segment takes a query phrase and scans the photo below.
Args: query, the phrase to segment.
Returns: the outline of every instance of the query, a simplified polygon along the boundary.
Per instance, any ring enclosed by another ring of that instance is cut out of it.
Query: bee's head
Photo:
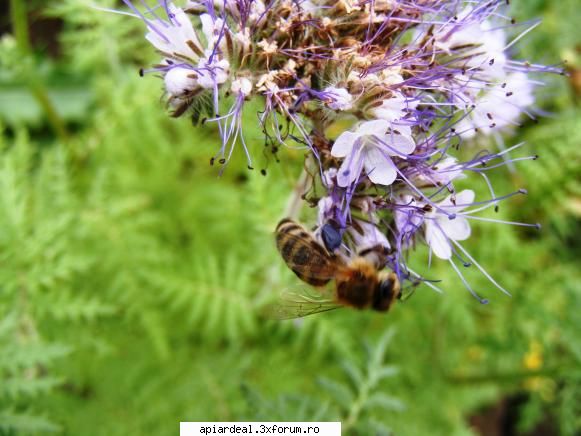
[[[387,276],[382,278],[378,283],[375,294],[372,309],[379,311],[387,311],[399,295],[400,293],[400,288],[399,281],[395,273],[389,273]]]

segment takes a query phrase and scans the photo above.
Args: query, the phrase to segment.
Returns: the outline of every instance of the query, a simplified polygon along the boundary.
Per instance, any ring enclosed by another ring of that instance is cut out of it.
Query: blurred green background
[[[521,164],[515,174],[501,168],[491,174],[498,194],[525,187],[530,194],[507,201],[495,218],[543,223],[542,231],[478,222],[465,248],[514,295],[506,298],[475,271],[465,270],[472,284],[492,302],[482,307],[464,288],[448,264],[436,262],[430,275],[443,278],[444,296],[423,287],[387,315],[341,310],[294,322],[264,321],[259,309],[297,279],[282,265],[271,235],[300,170],[304,156],[294,151],[282,152],[280,164],[263,152],[254,113],[247,114],[248,136],[258,168],[267,168],[267,176],[247,170],[241,155],[220,179],[207,162],[217,148],[216,127],[193,128],[187,119],[170,119],[160,98],[162,82],[153,76],[139,77],[137,69],[157,61],[139,20],[92,10],[87,0],[11,0],[0,7],[0,434],[177,435],[179,420],[342,420],[345,434],[448,435],[579,435],[581,422],[581,153],[579,8],[576,1],[512,0],[512,13],[519,22],[540,16],[544,23],[518,45],[518,57],[552,65],[566,58],[570,77],[546,77],[547,86],[539,91],[539,107],[550,113],[537,124],[528,120],[509,142],[528,141],[526,153],[539,153],[540,160]],[[121,8],[120,2],[99,0],[100,6]]]

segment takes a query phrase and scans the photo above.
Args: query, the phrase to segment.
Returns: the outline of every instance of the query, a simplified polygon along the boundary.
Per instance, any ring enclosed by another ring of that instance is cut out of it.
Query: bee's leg
[[[379,270],[386,266],[388,258],[392,251],[383,245],[378,244],[371,247],[363,249],[357,253],[359,257],[362,257],[373,263]]]
[[[404,287],[398,297],[400,301],[404,302],[411,297],[414,293],[416,289],[422,282],[423,281],[418,278],[414,278],[416,279],[410,279],[411,283]]]

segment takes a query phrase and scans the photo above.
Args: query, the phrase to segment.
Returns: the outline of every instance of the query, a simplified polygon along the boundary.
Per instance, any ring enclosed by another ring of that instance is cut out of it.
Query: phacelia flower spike
[[[560,73],[560,68],[514,59],[515,44],[539,23],[517,24],[507,16],[507,2],[499,0],[388,0],[205,0],[176,3],[161,1],[149,3],[124,0],[130,14],[144,22],[146,39],[159,54],[159,63],[142,72],[162,76],[167,104],[173,117],[190,116],[194,122],[216,123],[220,139],[210,162],[224,171],[234,154],[243,152],[250,170],[274,154],[282,164],[286,160],[278,153],[286,148],[299,148],[306,152],[305,169],[287,214],[295,216],[302,202],[318,209],[314,235],[330,254],[350,258],[373,246],[382,246],[382,267],[394,272],[402,284],[423,282],[433,289],[440,289],[409,267],[411,250],[424,244],[431,258],[448,261],[474,296],[484,302],[465,280],[456,264],[473,265],[502,291],[506,292],[463,247],[471,235],[471,221],[526,225],[483,217],[478,214],[523,191],[497,196],[486,173],[535,156],[511,157],[523,144],[506,147],[502,136],[534,115],[534,89],[542,84],[539,73]],[[243,126],[243,113],[258,106],[257,121],[263,139],[256,142],[256,126]],[[477,199],[469,183],[483,183],[489,196]],[[473,157],[465,161],[459,148],[466,148]],[[466,188],[458,191],[455,185],[460,179]]]

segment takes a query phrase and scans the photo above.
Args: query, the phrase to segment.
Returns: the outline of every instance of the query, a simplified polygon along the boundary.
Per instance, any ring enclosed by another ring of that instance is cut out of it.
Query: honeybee
[[[316,240],[314,236],[300,225],[289,219],[282,219],[276,229],[276,245],[283,259],[289,268],[303,281],[318,288],[319,293],[308,289],[284,294],[280,303],[273,312],[272,316],[279,319],[297,318],[346,306],[358,309],[370,309],[386,313],[400,294],[400,284],[396,274],[392,272],[380,271],[381,259],[385,257],[384,248],[376,247],[361,252],[354,258],[345,260],[338,255],[331,253]],[[334,280],[333,288],[330,292],[322,287]]]

